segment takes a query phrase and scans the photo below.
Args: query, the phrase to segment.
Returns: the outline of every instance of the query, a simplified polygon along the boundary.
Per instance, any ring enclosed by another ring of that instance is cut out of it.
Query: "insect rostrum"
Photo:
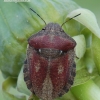
[[[71,37],[66,34],[59,24],[55,23],[49,23],[40,31],[34,35],[31,36],[28,40],[27,57],[24,66],[24,71],[23,69],[24,75],[24,79],[27,85],[28,89],[30,89],[30,91],[41,99],[44,100],[53,100],[53,99],[63,95],[64,94],[68,91],[73,83],[73,82],[75,75],[75,68],[76,66],[74,60],[75,56],[75,52],[74,49],[76,45],[76,43]]]

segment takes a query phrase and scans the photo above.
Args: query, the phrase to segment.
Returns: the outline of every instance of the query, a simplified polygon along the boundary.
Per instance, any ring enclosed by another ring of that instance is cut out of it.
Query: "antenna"
[[[46,23],[41,16],[32,9],[30,8],[33,12],[37,14],[43,21],[45,24],[46,26]]]
[[[80,15],[82,15],[80,14],[82,13],[78,14],[67,20],[61,25],[61,27],[67,22],[76,17]]]

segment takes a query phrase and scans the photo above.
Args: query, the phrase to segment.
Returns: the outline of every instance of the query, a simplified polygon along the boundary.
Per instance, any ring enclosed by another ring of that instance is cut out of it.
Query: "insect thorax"
[[[38,52],[40,55],[46,58],[55,58],[60,56],[64,53],[62,52],[64,51],[52,48],[41,48],[43,49],[39,49]]]

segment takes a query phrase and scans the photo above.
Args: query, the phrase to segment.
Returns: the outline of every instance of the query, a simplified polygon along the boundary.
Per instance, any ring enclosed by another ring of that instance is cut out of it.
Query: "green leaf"
[[[4,78],[0,69],[0,100],[7,100],[5,99],[4,98],[4,97],[2,89],[2,84],[5,79]]]
[[[100,90],[100,76],[98,76],[93,80],[95,83],[99,88]]]
[[[77,100],[74,95],[73,95],[71,91],[68,92],[61,97],[60,97],[54,100]]]
[[[29,91],[24,80],[23,71],[23,67],[22,67],[18,77],[17,86],[18,91],[24,93],[28,95],[31,95],[30,89]]]
[[[2,87],[2,92],[4,96],[4,100],[26,100],[25,94],[24,96],[23,94],[18,92],[16,88],[16,79],[11,77],[8,78],[3,82]]]
[[[96,17],[95,16],[91,11],[87,9],[86,9],[81,8],[77,9],[68,14],[67,17],[71,17],[70,18],[76,15],[81,13],[81,15],[77,17],[73,18],[76,20],[86,27],[94,34],[99,38],[100,38],[100,29],[97,23]]]
[[[87,81],[86,83],[76,86],[71,89],[71,91],[75,97],[79,100],[100,100],[100,90],[96,84],[91,80]]]
[[[98,76],[97,70],[95,70],[91,73],[89,73],[87,69],[85,67],[79,70],[77,70],[76,75],[74,82],[74,85],[72,87],[82,84],[86,83],[87,81],[97,76]]]
[[[75,48],[75,53],[76,55],[79,59],[83,57],[85,53],[86,49],[86,44],[84,35],[76,35],[78,36],[74,36],[73,38],[76,42],[77,44]]]
[[[99,76],[98,73],[98,71],[93,60],[92,51],[91,53],[91,48],[90,48],[86,49],[86,51],[84,57],[80,59],[76,62],[76,75],[75,79],[74,84],[73,86],[77,86],[78,85],[83,84],[89,80],[94,78],[98,76]]]
[[[95,64],[98,69],[99,75],[100,73],[100,39],[98,37],[94,36],[93,35],[92,43],[92,47],[93,59],[95,63]]]
[[[87,48],[86,52],[84,56],[85,59],[84,60],[85,62],[84,63],[86,66],[89,73],[91,73],[95,70],[97,70],[97,69],[94,62],[92,52],[92,48]],[[98,71],[97,72],[98,74]]]

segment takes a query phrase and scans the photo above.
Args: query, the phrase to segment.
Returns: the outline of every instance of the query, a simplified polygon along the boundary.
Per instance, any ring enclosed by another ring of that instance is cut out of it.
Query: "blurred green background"
[[[99,18],[100,16],[99,12],[100,6],[100,0],[89,0],[85,1],[81,0],[73,0],[75,3],[72,2],[72,0],[30,0],[32,2],[30,3],[4,3],[3,0],[0,0],[0,15],[1,13],[0,20],[0,48],[1,46],[0,51],[1,56],[0,62],[0,66],[2,69],[7,75],[4,74],[4,76],[8,76],[4,79],[0,70],[0,100],[25,100],[29,97],[30,93],[30,92],[27,88],[25,83],[23,79],[23,68],[22,66],[25,58],[26,48],[27,42],[27,38],[42,28],[44,24],[42,20],[35,14],[28,9],[28,8],[32,7],[35,10],[41,15],[43,19],[45,19],[47,23],[53,21],[51,22],[56,22],[62,24],[64,17],[63,17],[65,12],[68,13],[77,8],[81,7],[86,8],[92,11],[95,15],[97,19],[99,25],[100,27],[100,22]],[[86,25],[83,26],[76,21],[72,20],[63,27],[67,33],[71,34],[73,36],[77,36],[73,38],[77,40],[81,47],[79,47],[78,51],[81,51],[81,55],[82,55],[80,58],[84,56],[84,58],[81,59],[77,65],[78,70],[77,72],[77,76],[74,82],[75,83],[80,84],[73,87],[72,87],[71,91],[70,91],[61,98],[57,99],[58,100],[100,100],[100,49],[100,39],[93,35],[97,33],[94,32],[90,30],[92,29],[99,30],[99,28],[94,28],[96,27],[95,23],[92,25],[91,23],[90,26],[93,26],[89,31],[86,26],[90,22],[86,21],[85,22]],[[90,65],[91,69],[93,69],[93,73],[89,73],[87,69],[86,65]],[[91,36],[93,36],[93,43],[91,47],[90,46],[86,48],[86,45],[91,42]],[[95,69],[93,64],[95,63],[92,61],[95,60],[96,65]],[[88,17],[86,14],[86,17],[90,20],[92,16]],[[97,72],[96,67],[98,67],[99,73]],[[85,31],[81,29],[85,26]],[[92,57],[92,53],[94,53],[94,59]],[[90,78],[94,77],[95,77],[94,80]],[[99,35],[100,31],[98,31],[97,35],[98,33]],[[82,42],[84,44],[81,46]],[[21,66],[22,70],[20,72]],[[55,16],[52,15],[55,13]],[[95,21],[96,22],[94,17],[94,23]],[[98,57],[99,59],[95,59]],[[85,61],[84,63],[84,59],[85,57]],[[85,52],[85,56],[84,55]]]
[[[92,11],[95,15],[97,19],[99,26],[100,28],[100,0],[72,0],[74,1],[79,5],[84,8],[86,8]]]

